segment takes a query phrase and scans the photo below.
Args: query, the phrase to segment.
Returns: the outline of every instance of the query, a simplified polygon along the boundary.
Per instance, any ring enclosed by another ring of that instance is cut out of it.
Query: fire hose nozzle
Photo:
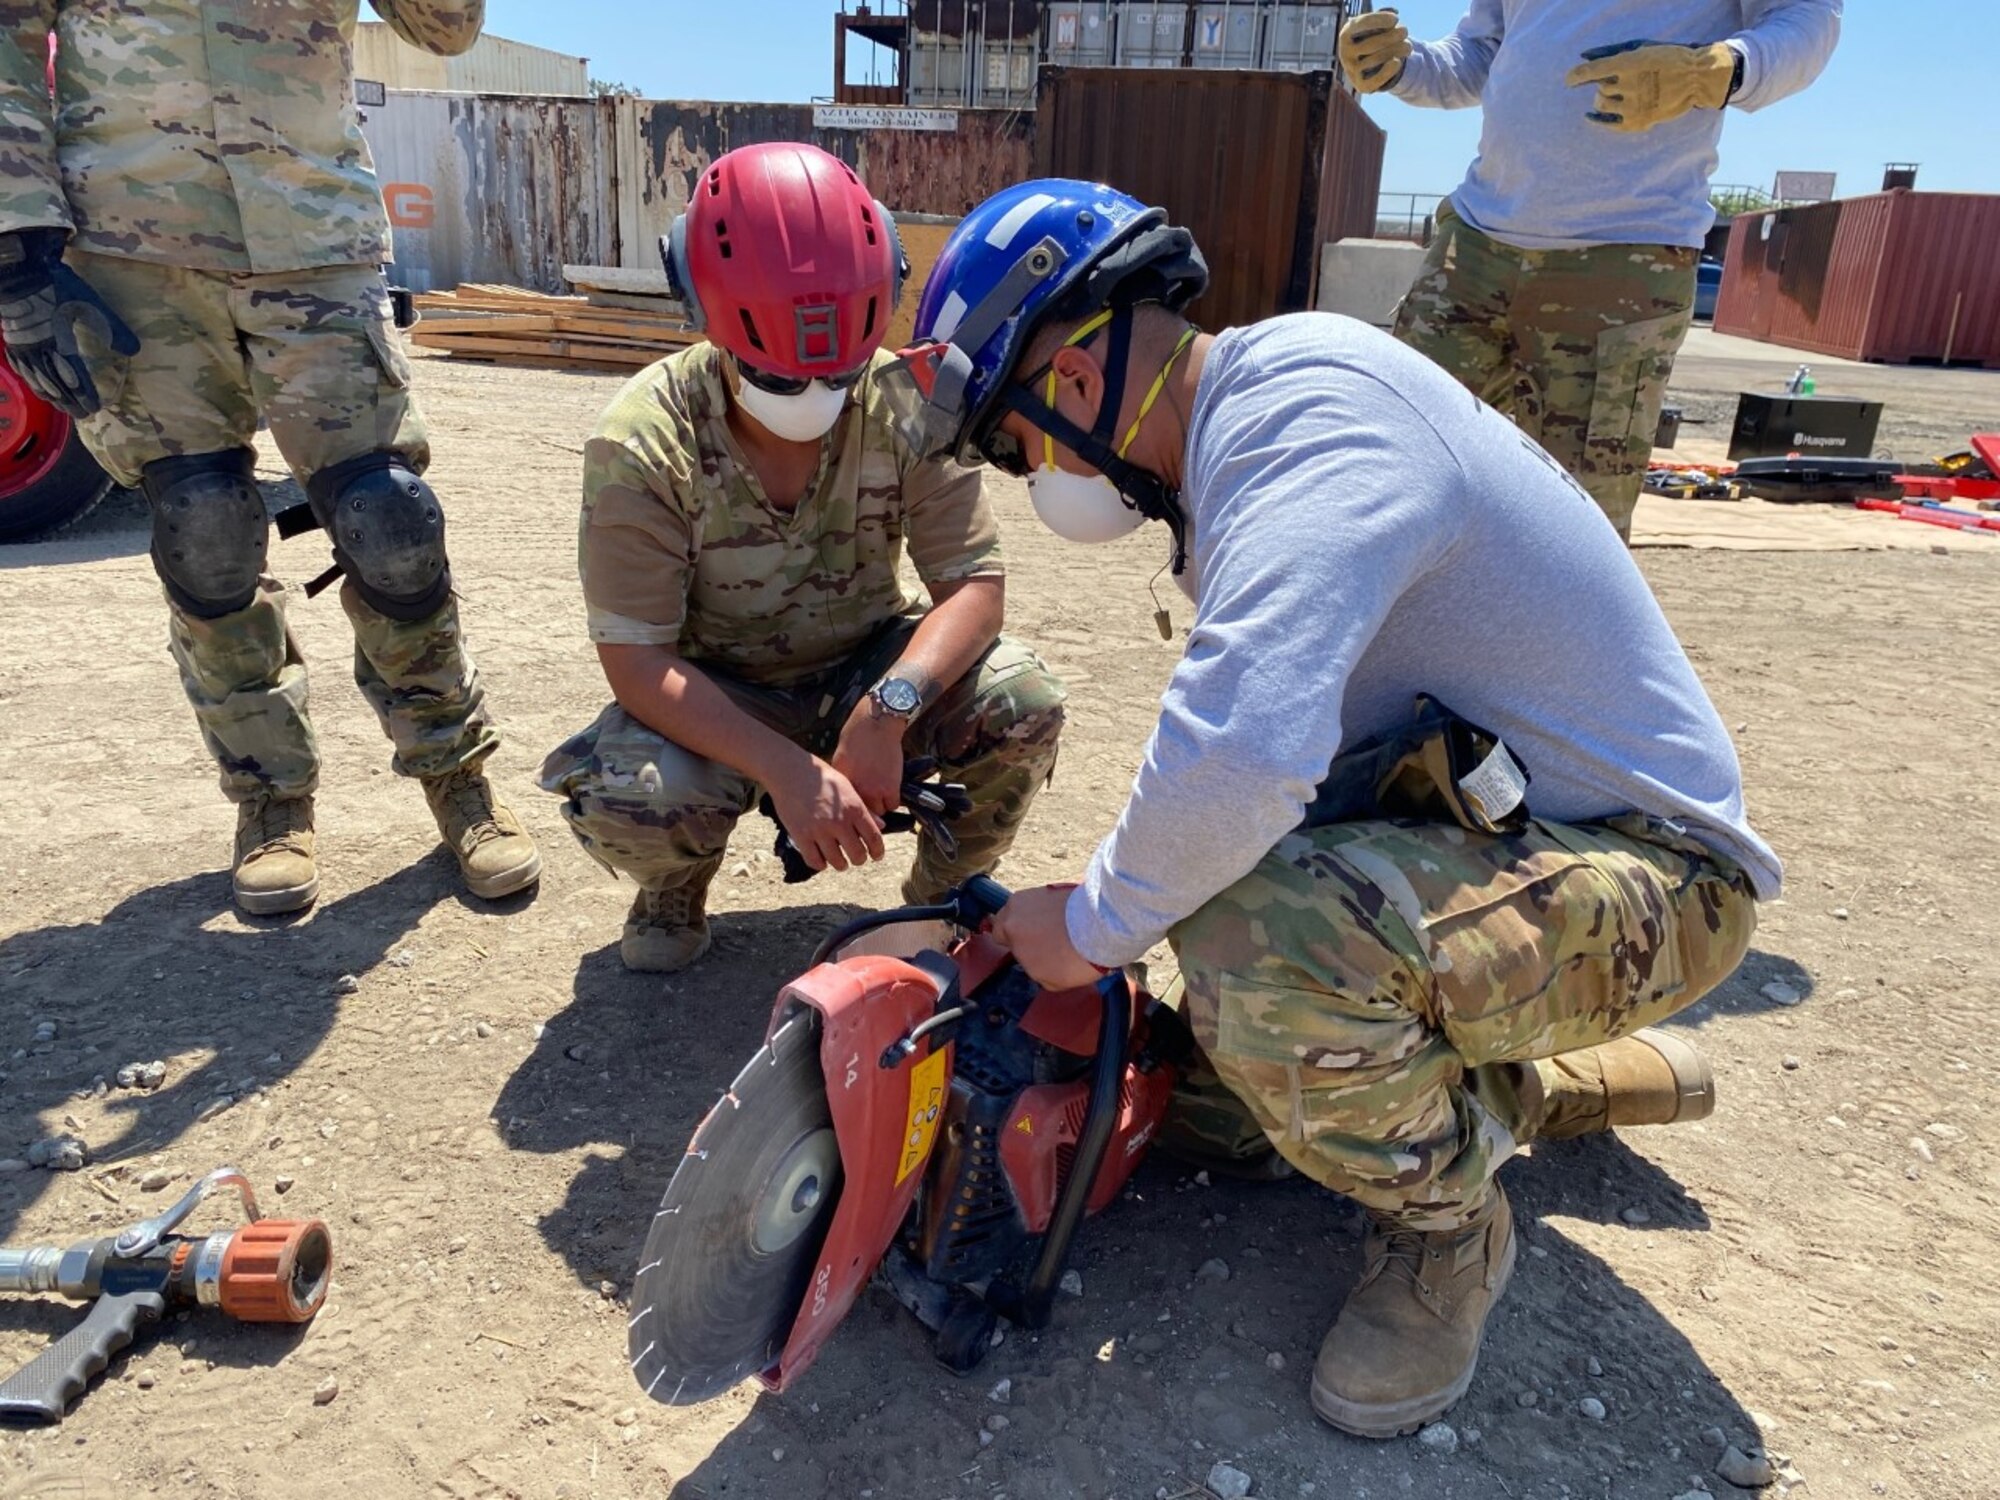
[[[223,1241],[215,1257],[214,1303],[228,1316],[250,1322],[304,1323],[317,1314],[327,1295],[332,1260],[330,1235],[324,1221],[264,1219],[210,1239]],[[209,1300],[208,1287],[198,1266],[196,1287],[203,1303]],[[205,1245],[201,1261],[209,1259]]]
[[[0,1292],[49,1292],[92,1303],[85,1317],[25,1366],[0,1381],[0,1422],[56,1423],[114,1356],[174,1305],[196,1304],[244,1321],[300,1324],[314,1317],[327,1298],[332,1266],[331,1236],[320,1219],[281,1220],[260,1218],[247,1178],[229,1167],[202,1178],[174,1207],[117,1235],[72,1246],[0,1249]],[[236,1187],[250,1222],[194,1239],[169,1233],[210,1191]]]

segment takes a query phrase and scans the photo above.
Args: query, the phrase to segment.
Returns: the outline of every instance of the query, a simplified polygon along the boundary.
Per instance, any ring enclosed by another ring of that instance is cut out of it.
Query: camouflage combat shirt
[[[773,686],[790,684],[842,661],[889,619],[914,607],[898,571],[905,544],[919,579],[931,585],[1002,573],[996,525],[978,472],[917,457],[898,429],[903,388],[881,378],[891,357],[880,353],[823,443],[819,469],[794,510],[772,505],[727,425],[726,354],[700,343],[641,372],[613,400],[587,446],[578,558],[591,636],[598,643],[662,645],[743,680]]]
[[[390,258],[389,230],[352,90],[352,42],[360,0],[0,0],[0,232],[29,227],[73,227],[75,243],[90,251],[202,270],[268,273],[326,266],[378,264]],[[486,0],[370,0],[402,39],[438,54],[459,54],[477,41]],[[52,29],[59,38],[55,110],[46,91],[46,43]]]

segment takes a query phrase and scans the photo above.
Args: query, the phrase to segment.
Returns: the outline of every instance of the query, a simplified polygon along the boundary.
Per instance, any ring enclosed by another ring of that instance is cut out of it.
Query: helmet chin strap
[[[1134,320],[1129,305],[1115,310],[1108,327],[1110,343],[1105,371],[1105,391],[1093,429],[1085,431],[1021,385],[1010,381],[1001,395],[1002,404],[1062,444],[1109,479],[1124,498],[1141,516],[1167,524],[1173,536],[1171,571],[1179,576],[1186,568],[1186,519],[1178,489],[1123,457],[1113,445],[1125,387]]]

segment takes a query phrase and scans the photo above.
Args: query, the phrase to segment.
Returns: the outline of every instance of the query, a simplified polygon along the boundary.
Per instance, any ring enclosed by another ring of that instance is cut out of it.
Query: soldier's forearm
[[[484,22],[485,0],[370,0],[373,7],[398,35],[413,45],[437,55],[454,56],[469,50],[479,37]]]
[[[703,670],[661,646],[600,645],[597,650],[608,682],[619,705],[640,722],[693,753],[720,763],[768,787],[807,757],[807,753],[739,708]]]
[[[1005,578],[996,574],[931,586],[933,605],[886,676],[900,676],[919,683],[929,701],[973,668],[997,637],[1004,619]]]
[[[57,167],[53,110],[47,80],[48,40],[55,21],[56,0],[0,0],[0,233],[42,227],[69,229],[72,224]]]

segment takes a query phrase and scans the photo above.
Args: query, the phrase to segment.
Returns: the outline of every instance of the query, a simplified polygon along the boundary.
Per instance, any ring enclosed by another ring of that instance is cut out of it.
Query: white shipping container
[[[1118,66],[1148,68],[1174,68],[1182,64],[1188,7],[1186,3],[1140,3],[1123,6],[1118,14],[1116,47]]]
[[[1196,68],[1250,69],[1258,66],[1261,13],[1266,7],[1257,0],[1210,0],[1198,6],[1195,22],[1193,61]]]
[[[1046,6],[1046,59],[1052,64],[1071,66],[1108,66],[1113,60],[1114,6],[1111,0],[1055,0]]]
[[[588,59],[485,34],[467,52],[454,57],[439,57],[404,41],[384,22],[362,22],[357,26],[354,47],[354,76],[379,82],[389,88],[506,94],[520,96],[582,96],[588,94]]]
[[[1347,7],[1339,3],[1285,4],[1277,5],[1266,25],[1261,66],[1270,70],[1293,71],[1333,70],[1336,66],[1336,40]]]

